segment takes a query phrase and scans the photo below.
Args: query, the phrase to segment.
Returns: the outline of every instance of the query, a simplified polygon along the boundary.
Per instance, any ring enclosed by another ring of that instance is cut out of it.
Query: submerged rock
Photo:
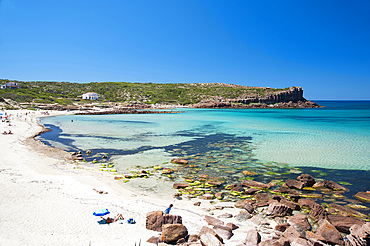
[[[177,159],[175,158],[171,160],[171,163],[178,164],[188,164],[188,161],[184,159]]]
[[[363,201],[370,202],[370,193],[366,192],[358,192],[355,196],[356,198]]]
[[[285,186],[289,187],[287,188],[302,189],[304,187],[304,183],[296,180],[291,179],[287,179],[286,181],[285,179]]]

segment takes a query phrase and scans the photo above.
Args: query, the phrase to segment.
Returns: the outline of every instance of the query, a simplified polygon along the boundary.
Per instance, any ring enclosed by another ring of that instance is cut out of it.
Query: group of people
[[[12,134],[13,134],[10,129],[8,132],[4,131],[3,134],[3,135]]]

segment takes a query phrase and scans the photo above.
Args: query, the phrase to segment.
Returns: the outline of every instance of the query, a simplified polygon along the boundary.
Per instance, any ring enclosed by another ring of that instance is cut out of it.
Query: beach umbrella
[[[102,216],[106,215],[110,213],[108,210],[109,209],[100,209],[96,211],[92,214],[94,215],[97,216]]]

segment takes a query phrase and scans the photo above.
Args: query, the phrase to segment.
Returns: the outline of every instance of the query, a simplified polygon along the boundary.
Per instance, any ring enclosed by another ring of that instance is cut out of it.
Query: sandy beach
[[[163,211],[171,203],[175,204],[170,214],[182,215],[183,223],[191,234],[198,234],[203,226],[207,225],[203,215],[211,215],[215,217],[221,214],[228,213],[235,215],[239,213],[238,209],[232,208],[233,204],[201,200],[201,206],[197,207],[193,205],[196,200],[179,200],[171,196],[160,196],[143,193],[127,188],[113,178],[111,174],[94,170],[81,166],[77,166],[70,158],[70,154],[61,150],[52,148],[32,138],[45,129],[37,123],[37,118],[46,115],[41,111],[12,110],[6,112],[10,117],[10,123],[0,122],[0,132],[12,130],[13,134],[1,135],[0,183],[2,187],[0,191],[0,245],[133,245],[138,244],[141,240],[141,245],[155,245],[145,242],[152,236],[159,236],[160,233],[146,229],[145,223],[146,213],[153,211]],[[234,232],[235,235],[224,245],[236,245],[245,239],[245,232],[256,226],[252,220],[240,223],[234,218],[222,219],[225,223],[232,222],[241,227]],[[101,217],[93,216],[93,212],[102,208],[106,208],[111,212],[111,216],[121,213],[126,220],[107,224],[100,224]],[[269,229],[259,228],[263,239],[271,237]],[[125,221],[131,217],[138,223],[130,225]],[[52,115],[65,114],[67,112],[48,112]],[[215,209],[215,205],[224,206],[223,210]],[[94,190],[107,192],[107,194],[100,194]]]

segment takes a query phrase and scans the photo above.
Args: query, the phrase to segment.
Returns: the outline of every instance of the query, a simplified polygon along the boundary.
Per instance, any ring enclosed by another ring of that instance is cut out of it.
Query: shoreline
[[[0,241],[5,245],[89,245],[133,245],[141,240],[141,245],[154,245],[146,242],[151,236],[159,236],[158,232],[147,230],[145,226],[145,217],[148,212],[155,211],[163,211],[170,203],[174,204],[171,214],[182,216],[184,225],[188,228],[190,234],[198,234],[202,227],[207,225],[204,216],[210,214],[215,216],[229,211],[234,214],[239,211],[230,203],[223,206],[230,206],[224,210],[215,210],[213,202],[202,200],[199,208],[193,205],[196,200],[163,199],[141,194],[122,186],[107,173],[90,170],[86,168],[77,168],[68,157],[67,152],[46,145],[33,137],[41,133],[45,128],[37,123],[37,118],[45,116],[40,111],[32,112],[25,117],[26,110],[10,110],[10,114],[12,135],[5,135],[1,136],[2,154],[2,161],[0,165],[0,172],[2,189],[0,194],[2,198],[0,219]],[[108,225],[99,225],[99,218],[92,215],[94,211],[101,208],[108,208],[112,216],[121,212],[126,219],[133,218],[137,223],[133,225],[125,223],[115,223]],[[231,222],[241,225],[238,233],[224,244],[231,245],[245,238],[245,231],[256,226],[251,222],[242,224],[237,222],[234,218],[225,219],[225,222]],[[68,112],[51,112],[50,116],[65,114]],[[271,236],[269,232],[262,235],[263,239],[267,239]],[[93,189],[109,192],[101,195]],[[1,128],[7,128],[1,122]]]

